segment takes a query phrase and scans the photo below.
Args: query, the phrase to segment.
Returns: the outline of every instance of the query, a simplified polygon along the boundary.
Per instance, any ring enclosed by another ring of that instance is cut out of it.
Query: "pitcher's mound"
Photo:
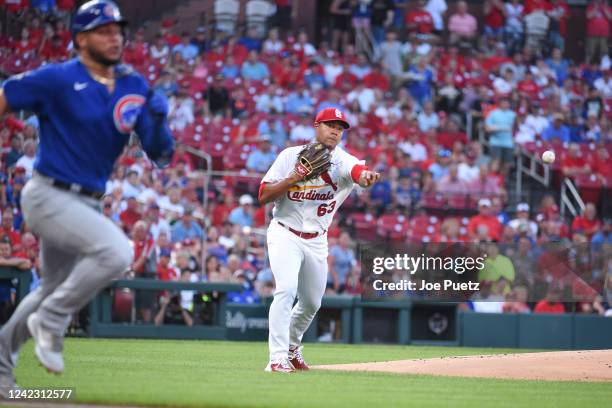
[[[392,373],[439,375],[444,376],[476,377],[510,379],[542,380],[585,381],[612,381],[612,350],[595,350],[593,351],[571,351],[467,356],[365,363],[328,365],[316,366],[312,368],[333,370],[352,371],[370,371]]]

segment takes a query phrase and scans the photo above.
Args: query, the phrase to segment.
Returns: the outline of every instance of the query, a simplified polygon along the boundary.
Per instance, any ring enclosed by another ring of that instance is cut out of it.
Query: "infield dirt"
[[[595,350],[591,351],[568,351],[489,355],[456,356],[435,358],[348,364],[321,365],[312,367],[318,369],[349,371],[369,371],[391,373],[437,375],[446,376],[536,380],[565,381],[612,381],[612,350]]]

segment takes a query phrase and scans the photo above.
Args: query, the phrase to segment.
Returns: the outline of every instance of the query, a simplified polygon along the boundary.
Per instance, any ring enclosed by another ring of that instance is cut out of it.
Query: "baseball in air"
[[[555,155],[554,151],[549,150],[542,152],[542,159],[544,163],[550,164],[554,162],[555,160]]]

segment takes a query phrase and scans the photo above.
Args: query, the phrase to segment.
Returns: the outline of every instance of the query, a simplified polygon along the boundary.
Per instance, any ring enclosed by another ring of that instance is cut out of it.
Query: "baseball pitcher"
[[[270,265],[277,284],[269,314],[269,343],[270,359],[266,371],[287,373],[309,369],[301,354],[301,340],[320,306],[326,287],[328,267],[328,246],[326,233],[334,215],[344,200],[348,197],[356,183],[363,187],[370,187],[380,178],[380,174],[369,170],[362,162],[337,146],[349,124],[341,110],[327,107],[318,113],[315,120],[316,143],[288,148],[281,152],[261,181],[259,199],[262,204],[274,202],[273,218],[266,233]],[[292,308],[297,294],[298,303]]]

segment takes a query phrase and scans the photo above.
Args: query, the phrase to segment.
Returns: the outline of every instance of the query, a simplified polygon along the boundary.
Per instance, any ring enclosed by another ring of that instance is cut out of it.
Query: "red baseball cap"
[[[322,110],[317,114],[315,119],[315,123],[335,121],[341,121],[345,129],[349,129],[350,126],[344,114],[339,108],[330,107]]]

